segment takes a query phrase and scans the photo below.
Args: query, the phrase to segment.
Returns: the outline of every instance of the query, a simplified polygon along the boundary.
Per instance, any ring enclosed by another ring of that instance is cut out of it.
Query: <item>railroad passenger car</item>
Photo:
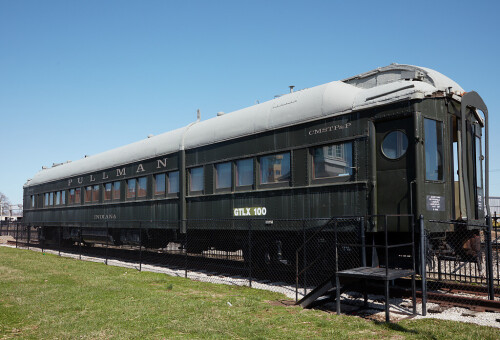
[[[157,223],[158,230],[140,238],[145,245],[159,247],[185,233],[188,224],[191,251],[202,251],[205,246],[228,250],[242,249],[241,238],[236,227],[223,230],[217,224],[185,223],[190,220],[239,218],[298,219],[397,214],[423,215],[426,220],[484,222],[488,192],[488,165],[487,130],[487,108],[477,93],[464,91],[457,83],[438,72],[427,68],[408,65],[391,64],[353,77],[285,94],[269,101],[202,121],[198,120],[184,127],[106,152],[41,170],[24,185],[24,222],[39,227],[46,239],[55,239],[55,227],[63,227],[63,240],[72,241],[80,237],[90,243],[106,239],[116,244],[137,242],[140,237],[127,229],[127,221],[137,220],[166,221]],[[263,243],[274,244],[287,236],[287,228],[268,223],[260,236],[257,229],[253,235]],[[393,237],[408,237],[408,221],[396,219],[387,226]],[[230,232],[235,237],[210,245],[201,242],[209,232],[211,236]],[[290,257],[297,244],[283,245],[285,251]],[[103,234],[103,225],[111,221],[124,221],[110,224],[110,231]],[[429,222],[425,227],[433,233],[435,225]],[[84,230],[80,236],[76,227],[82,225]]]

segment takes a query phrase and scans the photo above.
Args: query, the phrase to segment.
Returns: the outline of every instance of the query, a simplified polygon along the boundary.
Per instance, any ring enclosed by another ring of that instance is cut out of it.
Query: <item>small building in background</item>
[[[490,209],[492,217],[500,217],[500,197],[489,197],[489,201]]]

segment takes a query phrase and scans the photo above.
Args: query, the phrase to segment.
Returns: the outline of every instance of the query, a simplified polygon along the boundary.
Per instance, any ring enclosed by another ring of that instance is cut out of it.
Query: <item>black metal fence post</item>
[[[185,278],[189,277],[188,276],[188,251],[189,233],[189,229],[188,222],[185,220],[183,220],[182,223],[183,225],[185,222],[186,227],[185,238],[185,264],[184,262],[185,270]]]
[[[252,222],[250,219],[247,221],[248,229],[248,254],[249,272],[249,287],[252,287]]]
[[[486,216],[486,223],[487,225],[485,237],[486,257],[486,271],[488,290],[488,294],[489,300],[494,300],[494,288],[493,265],[492,239],[491,235],[492,231],[492,221],[490,216]]]
[[[497,251],[495,252],[496,256],[496,278],[495,280],[497,285],[500,285],[500,261],[498,248],[500,241],[500,236],[498,235],[498,231],[499,229],[497,215],[495,210],[495,244]],[[493,243],[492,246],[493,248]]]
[[[108,222],[106,222],[106,242],[105,259],[105,264],[108,265],[108,251],[109,241],[108,243],[109,237],[109,229]]]
[[[426,269],[426,248],[425,250],[426,242],[424,222],[424,218],[422,214],[419,217],[420,246],[420,258],[421,274],[422,296],[422,315],[426,317],[427,311],[426,307],[427,297],[427,292]]]
[[[29,251],[30,247],[30,238],[31,230],[31,226],[28,225],[27,228],[27,248]]]
[[[366,245],[365,230],[365,226],[367,219],[366,215],[364,218],[364,221],[362,218],[360,221],[360,229],[361,249],[361,265],[362,267],[366,267]]]
[[[41,226],[39,226],[39,241],[41,249],[42,254],[44,253],[45,239],[45,228]]]
[[[139,260],[139,271],[142,271],[142,222],[139,222],[139,241],[140,245]]]
[[[340,315],[341,311],[341,304],[340,300],[341,296],[340,291],[341,289],[340,284],[340,280],[338,274],[339,269],[338,252],[338,222],[339,221],[335,220],[334,225],[334,245],[335,267],[335,277],[336,283],[335,281],[336,293],[336,311],[337,315]]]
[[[18,248],[18,231],[19,223],[16,222],[16,248]]]
[[[80,223],[79,232],[79,258],[81,261],[82,257],[82,250],[81,248],[83,240],[82,229],[82,223]]]
[[[307,245],[306,238],[307,240],[306,231],[306,224],[304,220],[303,225],[303,267],[304,269],[307,268]],[[307,270],[305,270],[303,274],[303,282],[304,296],[308,295],[307,294]]]
[[[61,239],[62,227],[58,227],[58,255],[61,256]]]

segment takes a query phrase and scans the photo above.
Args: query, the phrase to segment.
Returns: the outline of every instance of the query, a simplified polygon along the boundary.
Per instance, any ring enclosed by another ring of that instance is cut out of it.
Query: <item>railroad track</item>
[[[433,290],[429,290],[429,284],[428,282],[427,302],[434,303],[444,307],[460,307],[467,308],[474,311],[481,312],[500,312],[500,300],[497,299],[500,295],[500,288],[495,288],[495,292],[496,300],[488,300],[487,288],[475,285],[458,283],[430,282]],[[391,287],[391,295],[407,298],[411,298],[411,280],[401,280],[393,287]],[[421,290],[417,290],[417,298],[421,303]],[[377,287],[380,289],[384,287]]]

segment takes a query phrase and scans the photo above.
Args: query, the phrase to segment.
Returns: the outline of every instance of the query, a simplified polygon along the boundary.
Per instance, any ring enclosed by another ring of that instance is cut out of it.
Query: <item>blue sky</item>
[[[500,103],[499,86],[500,23],[497,18],[500,8],[498,1],[422,1],[414,2],[392,1],[144,1],[51,1],[1,0],[0,5],[0,106],[1,142],[0,190],[14,203],[22,203],[22,185],[44,166],[101,152],[186,125],[196,119],[196,110],[200,108],[203,120],[214,117],[218,111],[228,112],[270,99],[288,91],[288,84],[301,89],[354,75],[395,62],[432,68],[455,80],[467,91],[475,90],[484,98],[491,116],[491,194],[500,196],[500,162],[497,156]]]

